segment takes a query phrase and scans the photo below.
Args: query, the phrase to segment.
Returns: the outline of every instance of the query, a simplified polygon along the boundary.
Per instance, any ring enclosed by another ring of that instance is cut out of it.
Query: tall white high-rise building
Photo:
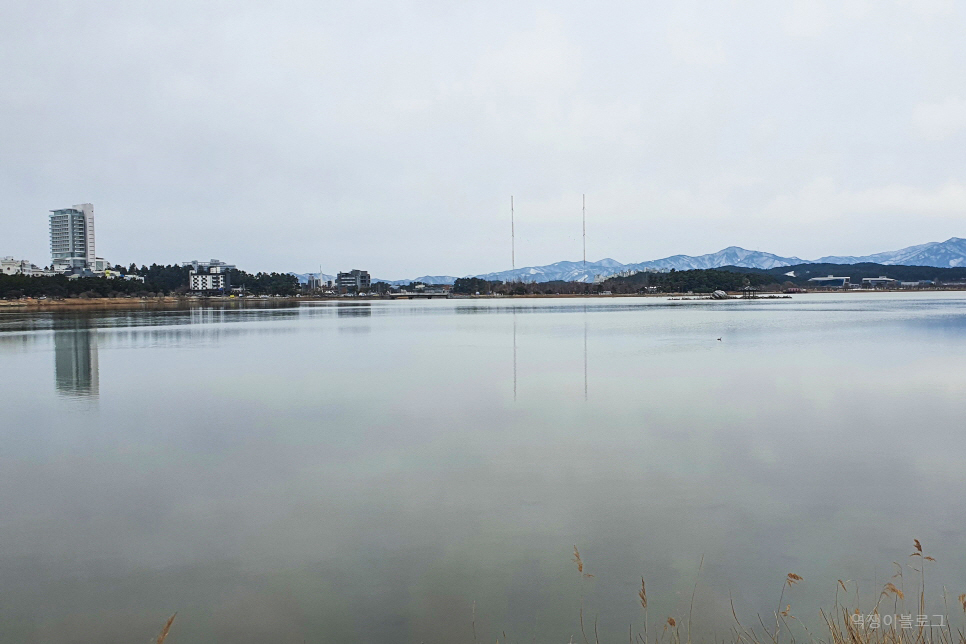
[[[93,205],[88,203],[50,211],[50,238],[51,256],[54,270],[61,271],[76,269],[85,269],[94,270],[96,264]]]

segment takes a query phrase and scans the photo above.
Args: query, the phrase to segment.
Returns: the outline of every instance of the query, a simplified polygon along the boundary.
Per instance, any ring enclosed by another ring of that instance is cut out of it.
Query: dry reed
[[[785,591],[804,581],[804,577],[795,573],[788,573],[783,580],[773,628],[768,628],[759,615],[758,626],[746,627],[740,622],[732,601],[731,610],[734,624],[729,638],[715,637],[715,641],[731,642],[735,644],[789,644],[805,641],[820,644],[966,644],[966,634],[962,628],[952,628],[947,609],[941,614],[927,615],[926,604],[925,562],[936,562],[933,557],[925,555],[920,540],[914,540],[914,552],[910,555],[919,565],[910,567],[918,575],[915,602],[920,615],[912,616],[906,607],[906,593],[903,589],[902,566],[896,563],[897,570],[892,579],[884,584],[874,606],[864,614],[860,609],[858,585],[850,580],[837,580],[834,603],[831,609],[820,611],[822,631],[814,635],[802,621],[792,614],[792,604],[784,603]],[[633,634],[633,625],[629,631],[630,640],[636,644],[682,644],[677,621],[672,615],[667,618],[660,633],[648,640],[647,627],[648,598],[644,577],[637,595],[644,616],[643,633]],[[960,608],[966,615],[966,592],[956,597]],[[692,604],[688,615],[687,644],[691,642],[691,615],[694,593],[692,591]],[[789,627],[793,623],[798,624],[804,637]],[[928,617],[941,619],[939,624],[924,622]],[[853,585],[854,595],[850,602],[849,583]],[[844,594],[844,599],[839,599],[839,588]]]
[[[156,644],[163,644],[167,637],[177,614],[176,612],[169,618],[159,634],[156,640]]]
[[[966,644],[966,632],[961,628],[953,629],[947,612],[931,616],[943,618],[940,625],[924,624],[920,618],[913,629],[910,614],[900,613],[906,610],[902,566],[893,561],[897,570],[892,579],[884,584],[873,607],[864,615],[860,610],[858,585],[850,580],[837,580],[832,609],[820,611],[823,628],[821,635],[813,635],[801,621],[793,615],[791,604],[784,604],[785,591],[804,581],[804,577],[790,572],[784,577],[775,616],[775,628],[770,630],[759,615],[760,630],[755,627],[747,628],[740,622],[732,600],[731,611],[734,622],[730,638],[719,640],[736,644],[794,644],[803,640],[820,644]],[[632,624],[628,633],[630,641],[636,644],[682,644],[678,621],[672,616],[667,617],[660,634],[648,639],[647,620],[649,599],[644,577],[636,596],[643,612],[643,633],[634,634]],[[925,562],[936,562],[933,557],[924,555],[921,543],[917,538],[914,542],[915,551],[909,556],[918,558],[919,567],[910,567],[918,574],[917,595],[918,618],[926,616]],[[594,576],[584,571],[585,564],[576,545],[573,550],[573,559],[582,582]],[[691,644],[691,616],[694,606],[694,596],[703,563],[703,556],[691,597],[687,628],[687,644]],[[164,644],[175,619],[175,613],[167,621],[156,640],[156,644]],[[590,644],[584,628],[583,603],[583,583],[581,583],[579,621],[584,644]],[[839,599],[839,587],[848,598],[850,582],[854,585],[854,604],[844,603]],[[805,634],[805,638],[796,637],[789,625],[789,619],[798,622]],[[884,613],[879,609],[884,600],[888,602],[891,597],[893,613]],[[962,610],[966,614],[966,592],[956,598]],[[476,642],[476,618],[474,601],[472,620],[472,636]],[[593,622],[595,642],[599,644],[597,619]],[[502,640],[508,641],[505,632]]]

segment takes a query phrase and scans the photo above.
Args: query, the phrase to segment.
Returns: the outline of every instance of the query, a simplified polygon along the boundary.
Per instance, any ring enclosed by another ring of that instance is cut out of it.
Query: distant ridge
[[[962,266],[966,265],[966,239],[953,237],[943,242],[935,242],[909,247],[895,251],[890,251],[861,257],[841,256],[830,256],[821,258],[809,263],[831,263],[850,264],[866,262],[870,262],[888,265],[910,265],[949,268]]]
[[[523,281],[530,282],[565,281],[592,282],[596,274],[605,277],[624,271],[638,271],[646,269],[671,270],[709,269],[730,266],[764,269],[812,263],[849,264],[869,262],[888,265],[927,266],[942,268],[966,266],[966,239],[953,237],[943,242],[933,242],[865,256],[828,256],[813,260],[806,260],[795,257],[784,257],[761,251],[747,250],[737,246],[731,246],[717,252],[698,256],[678,255],[636,263],[624,264],[609,258],[595,262],[563,261],[543,266],[533,266],[470,276],[493,281]],[[404,285],[414,281],[429,284],[452,284],[457,278],[453,276],[424,276],[419,278],[400,280],[382,280],[394,285]]]

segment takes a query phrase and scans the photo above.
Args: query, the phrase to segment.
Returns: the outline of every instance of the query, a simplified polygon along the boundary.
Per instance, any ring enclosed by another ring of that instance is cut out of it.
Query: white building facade
[[[86,203],[62,209],[52,210],[49,215],[50,233],[50,246],[53,269],[59,272],[75,270],[96,270],[97,260],[95,249],[94,216],[92,204]]]
[[[41,276],[47,274],[44,269],[33,264],[27,260],[18,260],[11,256],[0,258],[0,273],[10,275]]]
[[[226,274],[220,273],[193,273],[189,275],[189,287],[191,291],[217,291],[225,289],[226,278]]]
[[[189,272],[189,290],[198,293],[227,293],[231,288],[229,271],[236,267],[216,259],[212,259],[209,263],[196,260],[189,262],[184,262],[183,266],[189,266],[193,269]]]

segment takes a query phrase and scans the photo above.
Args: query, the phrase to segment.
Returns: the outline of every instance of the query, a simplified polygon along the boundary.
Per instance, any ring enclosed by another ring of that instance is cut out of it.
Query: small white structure
[[[103,272],[103,277],[110,279],[121,279],[129,281],[134,281],[145,282],[144,277],[134,274],[126,274],[107,267]]]
[[[27,260],[18,260],[11,256],[7,256],[0,258],[0,273],[8,275],[15,275],[38,276],[46,274],[44,269],[33,264]]]

